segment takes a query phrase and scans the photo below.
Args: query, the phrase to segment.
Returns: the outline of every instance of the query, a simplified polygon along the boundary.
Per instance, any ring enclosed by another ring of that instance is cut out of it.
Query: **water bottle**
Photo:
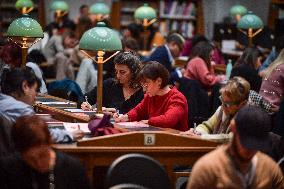
[[[226,79],[229,80],[230,78],[231,73],[233,65],[232,67],[232,61],[233,60],[229,59],[226,67]]]

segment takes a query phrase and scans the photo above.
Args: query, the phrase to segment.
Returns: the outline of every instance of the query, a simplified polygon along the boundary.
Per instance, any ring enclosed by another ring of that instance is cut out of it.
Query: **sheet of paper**
[[[69,109],[65,109],[63,110],[68,111],[74,113],[78,113],[91,112],[97,112],[95,110],[89,111],[85,111],[81,109],[72,108],[74,109],[71,108]]]
[[[120,122],[115,124],[122,128],[137,128],[141,127],[139,128],[145,127],[149,127],[149,125],[142,122]]]
[[[52,102],[41,102],[37,101],[36,103],[43,104],[43,105],[56,104],[60,104],[58,105],[63,104],[74,104],[74,105],[77,103],[71,102],[64,102],[60,101]]]
[[[90,133],[90,131],[88,127],[88,123],[74,123],[64,122],[63,124],[64,126],[67,131],[71,132],[75,131],[79,129],[81,130],[85,133]]]

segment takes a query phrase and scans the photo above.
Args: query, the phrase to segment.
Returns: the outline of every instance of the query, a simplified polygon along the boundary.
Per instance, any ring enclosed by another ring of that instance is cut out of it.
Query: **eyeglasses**
[[[142,83],[141,82],[141,86],[144,88],[147,88],[148,87],[148,83],[144,83],[146,82]]]
[[[219,96],[219,99],[224,107],[228,108],[234,105],[238,105],[240,103],[238,102],[224,102],[223,98],[221,97],[223,96]]]

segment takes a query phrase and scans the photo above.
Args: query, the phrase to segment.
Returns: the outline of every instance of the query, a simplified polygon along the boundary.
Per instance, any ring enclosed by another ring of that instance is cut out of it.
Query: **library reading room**
[[[0,0],[0,189],[7,189],[221,189],[284,189],[284,0],[13,0]]]

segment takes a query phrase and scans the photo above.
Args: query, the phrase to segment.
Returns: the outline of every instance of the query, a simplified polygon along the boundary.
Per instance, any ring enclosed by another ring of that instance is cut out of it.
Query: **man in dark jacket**
[[[164,45],[156,48],[154,52],[150,55],[150,57],[145,59],[145,62],[152,61],[156,61],[164,65],[170,73],[171,75],[171,79],[172,81],[176,81],[177,79],[182,77],[182,75],[180,71],[173,66],[174,62],[174,59],[178,57],[180,54],[183,48],[185,40],[184,39],[181,35],[177,33],[172,33],[174,34],[169,35],[166,40],[167,43]]]

